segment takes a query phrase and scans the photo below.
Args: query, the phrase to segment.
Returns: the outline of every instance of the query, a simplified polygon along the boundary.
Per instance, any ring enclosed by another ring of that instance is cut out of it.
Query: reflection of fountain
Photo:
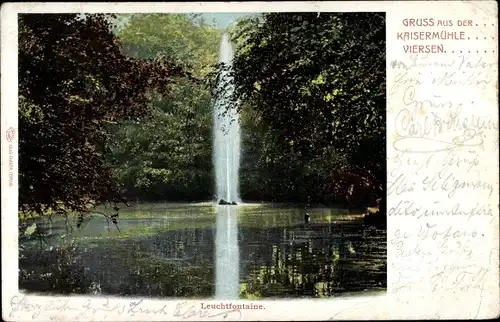
[[[237,221],[238,214],[236,206],[231,208],[239,201],[238,190],[238,176],[240,157],[240,129],[237,111],[229,100],[233,90],[231,79],[227,71],[222,76],[221,89],[224,89],[224,95],[215,102],[214,111],[214,152],[213,159],[215,169],[216,187],[218,203],[216,207],[217,225],[215,245],[216,277],[216,299],[237,299],[239,294],[239,255]],[[220,62],[229,65],[233,58],[233,53],[228,35],[224,33],[220,46]]]
[[[222,206],[217,206],[217,216],[215,248],[216,248],[216,297],[218,299],[233,299],[238,298],[239,288],[239,259],[238,236],[237,223],[238,211],[238,207]]]

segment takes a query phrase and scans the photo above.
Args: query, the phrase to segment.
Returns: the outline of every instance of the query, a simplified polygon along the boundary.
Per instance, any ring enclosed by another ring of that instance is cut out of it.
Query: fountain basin
[[[237,203],[233,201],[234,202],[230,202],[223,199],[219,199],[221,200],[218,203],[218,205],[237,205]]]

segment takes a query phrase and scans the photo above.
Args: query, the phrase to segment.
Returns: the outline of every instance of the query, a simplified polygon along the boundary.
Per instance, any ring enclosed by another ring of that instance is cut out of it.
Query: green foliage
[[[144,200],[178,200],[209,199],[212,193],[212,133],[212,97],[208,87],[191,78],[183,77],[170,87],[169,97],[157,96],[151,105],[151,113],[139,122],[130,122],[116,126],[113,131],[114,135],[110,158],[119,177],[124,184],[129,195]],[[129,22],[118,34],[124,45],[125,52],[134,57],[142,59],[155,59],[159,57],[165,57],[179,65],[196,77],[203,78],[217,61],[219,38],[220,34],[218,30],[183,14],[141,14],[130,17]]]
[[[213,195],[212,152],[212,103],[218,93],[214,83],[223,66],[216,68],[221,31],[206,23],[197,14],[133,14],[120,16],[86,15],[83,20],[74,15],[25,15],[20,17],[19,50],[20,179],[21,210],[39,213],[84,212],[91,206],[109,200],[119,200],[119,194],[143,200],[208,200]],[[242,198],[246,200],[333,202],[340,190],[331,191],[332,171],[342,168],[376,177],[374,186],[385,181],[385,19],[383,14],[270,13],[241,19],[229,30],[236,52],[234,61],[235,97],[240,103],[243,154],[239,181]]]
[[[296,13],[268,13],[241,21],[230,33],[237,49],[234,61],[235,99],[242,101],[242,113],[251,108],[265,130],[262,162],[268,171],[281,178],[281,192],[301,189],[310,190],[313,196],[321,193],[321,187],[328,179],[328,172],[340,168],[347,168],[353,171],[368,171],[381,183],[385,181],[385,14],[361,13]],[[293,196],[304,196],[298,190]]]
[[[125,51],[131,56],[142,59],[147,59],[161,57],[165,57],[179,66],[181,66],[198,76],[202,76],[206,74],[210,71],[213,64],[217,61],[219,40],[221,34],[219,30],[199,19],[198,20],[185,14],[136,14],[129,17],[128,23],[118,34],[124,45]]]
[[[134,120],[148,113],[146,103],[155,91],[167,93],[174,78],[183,74],[182,70],[165,60],[151,61],[136,60],[123,54],[121,44],[110,31],[109,23],[104,15],[87,15],[84,19],[72,14],[26,14],[19,17],[19,122],[20,142],[19,169],[20,209],[25,212],[44,213],[48,212],[85,211],[91,205],[109,200],[119,201],[119,191],[113,174],[105,162],[105,145],[109,138],[107,128],[110,124],[124,120]]]

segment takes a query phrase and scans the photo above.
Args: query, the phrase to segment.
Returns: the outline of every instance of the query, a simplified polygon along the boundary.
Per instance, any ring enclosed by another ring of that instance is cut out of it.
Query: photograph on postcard
[[[248,300],[345,297],[385,293],[387,286],[386,179],[386,25],[384,12],[300,12],[244,13],[136,13],[104,14],[20,13],[18,17],[19,223],[19,290],[24,293],[43,295],[91,295],[162,298]]]

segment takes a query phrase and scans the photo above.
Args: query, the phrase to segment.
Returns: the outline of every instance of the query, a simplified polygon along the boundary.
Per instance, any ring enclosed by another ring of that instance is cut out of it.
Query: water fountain
[[[223,93],[217,100],[214,107],[214,139],[213,156],[216,180],[216,190],[217,198],[220,204],[233,204],[240,201],[238,194],[238,177],[240,158],[240,128],[237,110],[232,102],[230,101],[233,90],[232,79],[226,70],[222,75],[221,81],[219,86]],[[233,58],[233,51],[227,34],[224,34],[221,41],[220,48],[220,62],[230,66]]]
[[[216,299],[237,299],[239,291],[239,256],[237,223],[238,215],[238,208],[234,206],[240,202],[238,191],[238,180],[240,157],[240,128],[238,114],[234,103],[230,100],[233,89],[232,80],[227,70],[222,75],[219,89],[223,89],[223,94],[216,101],[214,107],[214,149],[213,160],[215,171],[216,192],[218,203],[216,207],[216,236],[215,240],[216,284]],[[224,33],[220,46],[220,62],[230,66],[233,58],[233,50],[228,35]]]

